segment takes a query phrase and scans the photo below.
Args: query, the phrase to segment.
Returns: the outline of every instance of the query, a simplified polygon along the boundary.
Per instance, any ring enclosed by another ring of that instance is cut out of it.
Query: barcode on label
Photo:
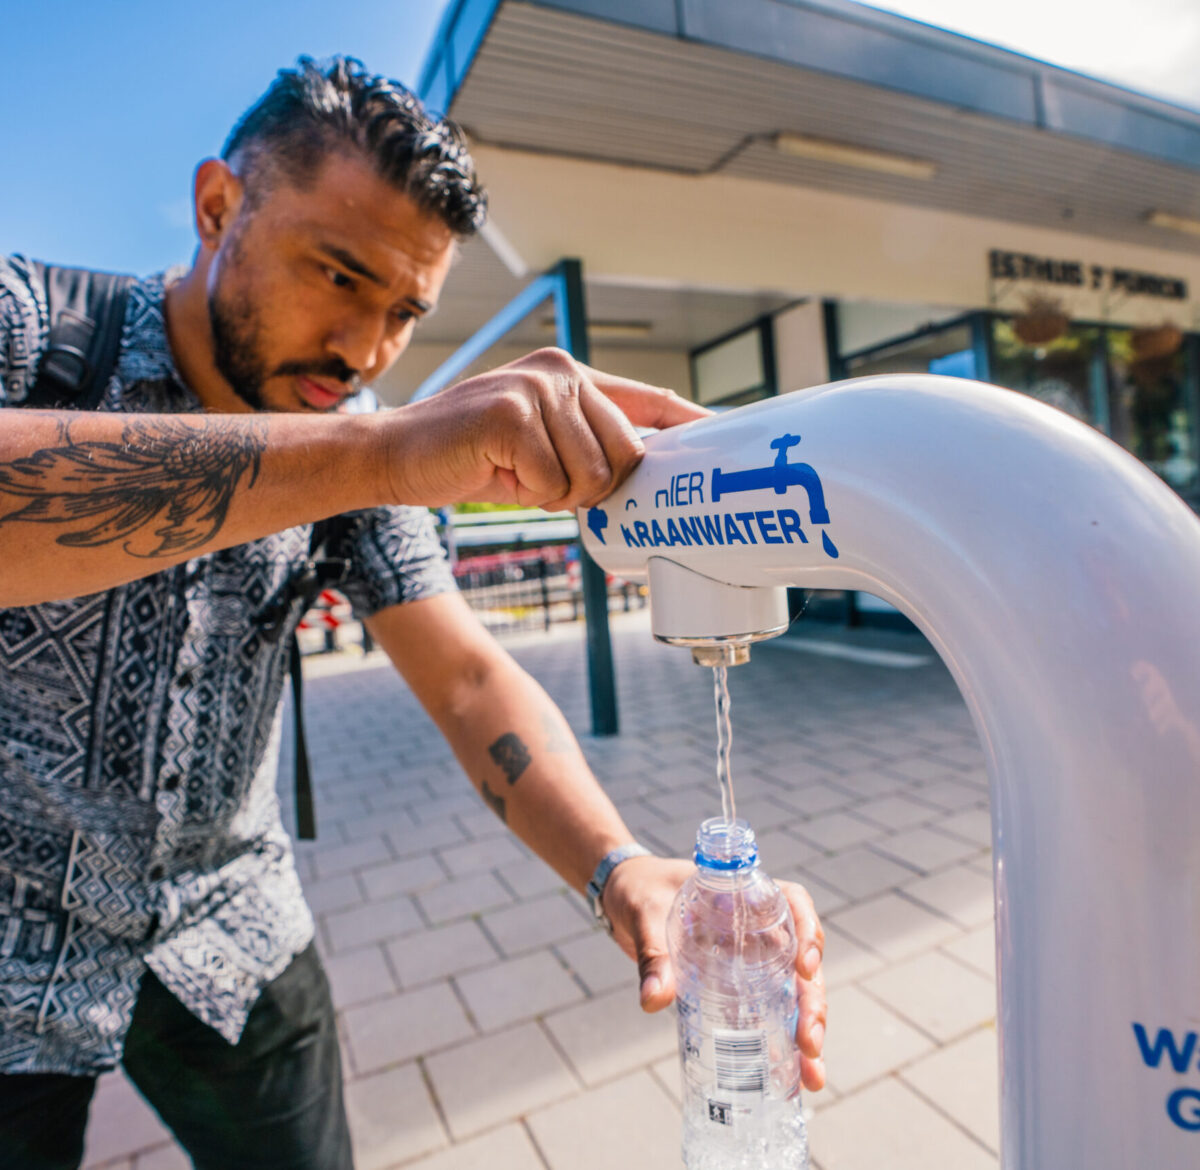
[[[765,1030],[714,1029],[713,1033],[717,1087],[730,1092],[765,1093],[768,1075],[768,1051]]]

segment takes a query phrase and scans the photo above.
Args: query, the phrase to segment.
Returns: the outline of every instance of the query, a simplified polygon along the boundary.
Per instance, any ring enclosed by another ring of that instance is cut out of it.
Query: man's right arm
[[[381,503],[380,433],[371,416],[136,414],[8,409],[0,417],[0,606],[26,605],[89,594],[144,576],[196,556],[329,515]]]
[[[546,349],[422,401],[374,415],[240,414],[147,414],[6,409],[0,416],[0,607],[34,604],[97,592],[164,569],[187,559],[335,514],[383,504],[437,505],[474,500],[558,509],[585,506],[612,492],[641,458],[642,446],[632,425],[670,426],[708,413],[664,390],[601,374],[554,350]]]

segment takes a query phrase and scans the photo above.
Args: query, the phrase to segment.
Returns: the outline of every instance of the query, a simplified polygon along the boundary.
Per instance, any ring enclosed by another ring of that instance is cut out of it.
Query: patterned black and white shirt
[[[312,939],[313,922],[304,902],[275,793],[282,688],[299,602],[276,631],[260,628],[255,616],[272,609],[308,555],[310,528],[303,526],[193,560],[101,594],[0,611],[0,1072],[98,1073],[117,1064],[146,966],[200,1019],[235,1043],[259,993]],[[339,551],[352,565],[349,582],[341,586],[360,616],[455,587],[428,514],[424,509],[382,508],[354,514]],[[135,283],[130,292],[120,356],[100,409],[129,412],[195,412],[202,407],[174,369],[163,320],[164,276]],[[21,258],[0,259],[0,407],[20,407],[30,389],[48,328],[45,292]]]

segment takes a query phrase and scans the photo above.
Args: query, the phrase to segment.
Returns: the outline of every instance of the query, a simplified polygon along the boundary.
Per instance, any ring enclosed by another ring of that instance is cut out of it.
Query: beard
[[[228,289],[222,272],[206,299],[213,344],[213,356],[216,369],[238,397],[255,411],[295,409],[292,405],[272,405],[263,394],[264,385],[270,378],[290,375],[333,378],[344,384],[348,395],[358,394],[363,385],[361,375],[335,356],[315,361],[288,361],[272,367],[264,354],[264,329],[259,311],[248,294]],[[339,403],[329,409],[336,410]]]
[[[257,312],[245,296],[225,296],[222,287],[223,281],[219,280],[208,296],[208,312],[214,347],[213,356],[217,370],[239,398],[257,412],[268,408],[261,392],[268,375],[266,362],[261,353],[261,325]]]

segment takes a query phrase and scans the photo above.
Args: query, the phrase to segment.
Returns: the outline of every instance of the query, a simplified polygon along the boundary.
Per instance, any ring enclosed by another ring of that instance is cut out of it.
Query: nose
[[[326,341],[326,348],[335,355],[349,368],[364,375],[378,367],[387,345],[387,315],[356,314],[345,318],[329,334]]]

